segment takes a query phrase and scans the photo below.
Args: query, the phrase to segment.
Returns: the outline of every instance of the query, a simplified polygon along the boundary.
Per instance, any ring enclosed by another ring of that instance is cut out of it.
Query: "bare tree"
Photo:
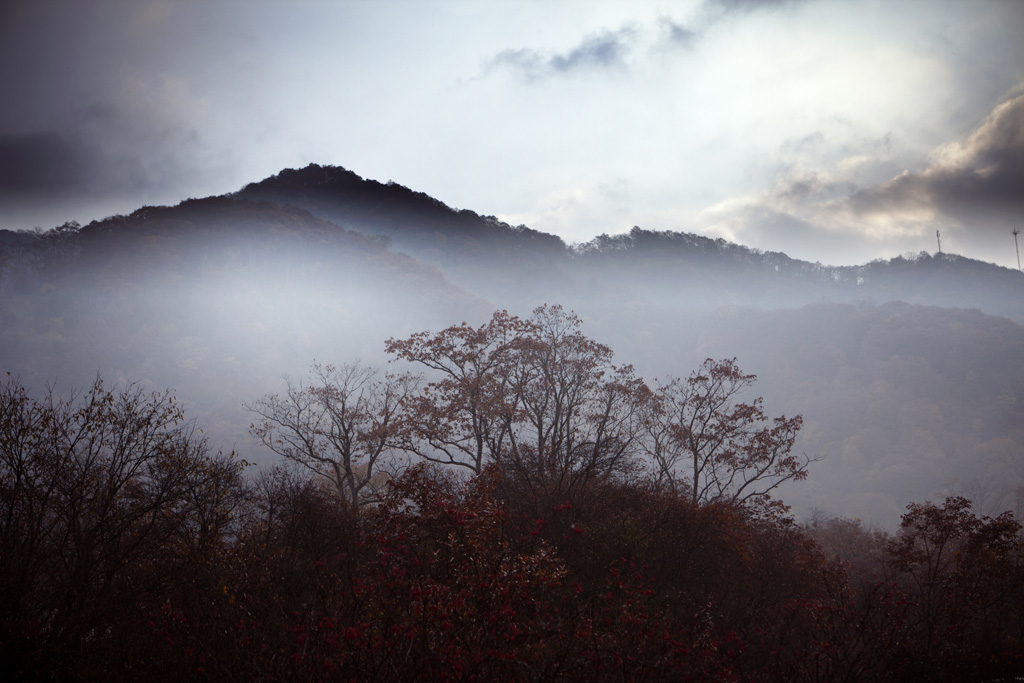
[[[514,384],[518,375],[515,369],[524,341],[537,330],[535,324],[499,310],[488,323],[476,328],[465,323],[447,328],[437,333],[420,332],[404,340],[388,339],[385,350],[398,358],[425,367],[432,373],[430,380],[410,403],[406,449],[427,461],[466,468],[479,475],[486,463],[494,461],[506,446],[512,426],[518,416],[518,391]]]
[[[229,456],[211,455],[193,423],[186,419],[171,393],[146,394],[136,385],[108,391],[99,379],[85,393],[62,400],[49,391],[40,401],[30,397],[24,387],[10,379],[0,387],[0,577],[0,610],[7,633],[32,633],[31,646],[44,655],[37,666],[56,669],[111,646],[113,625],[136,619],[137,601],[179,580],[186,567],[206,566],[225,540],[234,512],[245,496],[240,470],[245,465]]]
[[[750,403],[739,402],[740,394],[755,383],[756,376],[742,373],[735,360],[707,360],[685,380],[674,379],[659,387],[656,393],[657,400],[648,418],[648,451],[662,480],[675,489],[688,493],[694,504],[718,500],[741,502],[767,498],[782,482],[806,478],[811,458],[794,456],[791,451],[802,422],[802,416],[790,418],[782,416],[769,420],[763,409],[761,396]]]
[[[636,462],[637,441],[641,431],[641,409],[651,395],[642,379],[635,377],[632,366],[617,367],[612,364],[613,350],[587,337],[580,331],[581,319],[559,306],[543,306],[532,312],[533,331],[520,346],[513,384],[517,393],[517,419],[510,430],[507,447],[498,455],[499,464],[532,490],[535,495],[571,499],[589,485],[629,471]]]
[[[581,334],[579,317],[557,306],[541,306],[526,320],[499,310],[488,323],[476,329],[463,323],[434,334],[423,332],[404,340],[389,340],[387,350],[400,358],[428,367],[436,376],[411,403],[408,449],[431,462],[465,467],[479,474],[487,463],[496,465],[537,496],[571,496],[592,481],[605,479],[633,464],[640,428],[639,407],[651,394],[629,366],[618,368],[611,364],[612,350]]]
[[[309,385],[287,383],[285,393],[269,395],[247,406],[259,419],[250,426],[250,432],[272,451],[306,468],[330,481],[342,497],[354,506],[376,501],[384,476],[384,468],[393,464],[386,456],[393,452],[404,426],[405,403],[418,383],[413,376],[382,375],[376,368],[355,362],[339,366],[312,366]]]

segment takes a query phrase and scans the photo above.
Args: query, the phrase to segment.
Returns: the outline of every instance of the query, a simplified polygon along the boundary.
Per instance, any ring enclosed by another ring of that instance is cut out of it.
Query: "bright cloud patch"
[[[796,254],[825,242],[832,244],[845,243],[851,254],[867,253],[871,243],[885,243],[914,251],[934,245],[934,231],[941,230],[954,235],[990,231],[1000,237],[1015,216],[1024,216],[1024,114],[1024,95],[1017,95],[997,106],[984,122],[964,140],[949,142],[933,150],[922,170],[905,170],[884,182],[863,186],[854,181],[860,169],[875,162],[869,154],[851,155],[823,169],[808,168],[806,164],[795,164],[781,173],[772,187],[767,190],[728,199],[706,209],[700,216],[708,231],[749,244],[770,243]]]

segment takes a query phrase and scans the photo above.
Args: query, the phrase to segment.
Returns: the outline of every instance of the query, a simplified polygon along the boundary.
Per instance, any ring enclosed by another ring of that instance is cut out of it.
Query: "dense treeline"
[[[462,325],[387,342],[393,356],[425,374],[384,374],[358,364],[316,368],[310,381],[252,402],[254,434],[283,456],[282,465],[253,474],[233,457],[213,453],[170,394],[146,394],[135,387],[108,390],[98,381],[79,397],[34,399],[13,379],[0,388],[0,652],[5,680],[548,680],[897,681],[1009,680],[1024,673],[1024,553],[1020,526],[1010,514],[981,518],[962,497],[909,505],[898,533],[891,536],[839,518],[799,527],[772,496],[776,482],[799,479],[811,463],[790,453],[799,418],[768,418],[757,399],[743,403],[738,391],[754,382],[731,361],[708,361],[689,376],[649,387],[626,367],[611,365],[611,349],[582,335],[574,315],[546,306],[526,320],[500,312],[482,327]]]

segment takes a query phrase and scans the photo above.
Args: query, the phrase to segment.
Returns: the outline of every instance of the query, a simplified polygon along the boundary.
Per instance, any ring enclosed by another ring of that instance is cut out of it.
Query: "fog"
[[[694,235],[640,230],[569,247],[556,238],[462,211],[405,188],[366,181],[341,169],[312,168],[285,173],[287,188],[249,187],[236,195],[185,202],[176,207],[151,207],[59,234],[4,233],[0,271],[0,367],[37,392],[52,384],[60,393],[83,388],[99,374],[108,383],[136,382],[148,390],[173,389],[216,449],[232,450],[263,467],[276,460],[249,435],[250,414],[242,406],[285,388],[285,378],[301,382],[314,362],[340,364],[358,360],[395,372],[413,370],[384,354],[384,341],[462,323],[481,325],[498,309],[525,317],[538,304],[559,304],[581,316],[585,335],[614,349],[616,364],[632,364],[648,382],[686,376],[706,358],[735,358],[742,369],[759,377],[747,398],[763,395],[768,415],[804,415],[805,423],[795,449],[815,459],[808,480],[787,485],[781,494],[799,519],[814,514],[849,516],[892,529],[907,503],[966,491],[992,508],[1018,505],[1024,437],[1024,308],[1024,274],[952,255],[919,254],[847,268],[825,267]]]

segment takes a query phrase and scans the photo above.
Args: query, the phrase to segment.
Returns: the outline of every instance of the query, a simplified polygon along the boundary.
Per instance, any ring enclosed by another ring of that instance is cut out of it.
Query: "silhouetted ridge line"
[[[311,164],[302,169],[287,169],[262,181],[249,184],[234,195],[240,198],[297,206],[346,227],[373,234],[383,234],[405,243],[420,247],[436,246],[443,247],[454,238],[462,248],[493,246],[512,247],[527,244],[545,251],[560,252],[565,250],[565,244],[556,236],[531,229],[523,225],[513,227],[492,216],[482,216],[467,209],[457,210],[430,196],[393,182],[384,183],[364,178],[344,168]]]
[[[50,255],[111,253],[148,239],[147,257],[184,248],[205,250],[228,239],[268,240],[276,245],[329,243],[349,251],[351,257],[388,251],[405,253],[424,265],[436,267],[452,283],[491,302],[526,309],[552,300],[584,303],[595,296],[608,302],[649,301],[668,310],[709,309],[725,306],[793,307],[819,301],[883,303],[893,301],[978,310],[1024,322],[1024,276],[1018,271],[950,254],[910,254],[857,266],[831,266],[794,259],[781,252],[763,251],[727,241],[686,232],[633,229],[625,234],[599,236],[570,248],[558,237],[522,225],[513,227],[493,217],[451,208],[442,201],[399,184],[365,179],[345,168],[312,164],[300,169],[287,169],[229,195],[186,200],[173,207],[144,206],[126,216],[113,216],[75,231],[5,236],[0,241],[0,277],[30,263],[42,265]]]

